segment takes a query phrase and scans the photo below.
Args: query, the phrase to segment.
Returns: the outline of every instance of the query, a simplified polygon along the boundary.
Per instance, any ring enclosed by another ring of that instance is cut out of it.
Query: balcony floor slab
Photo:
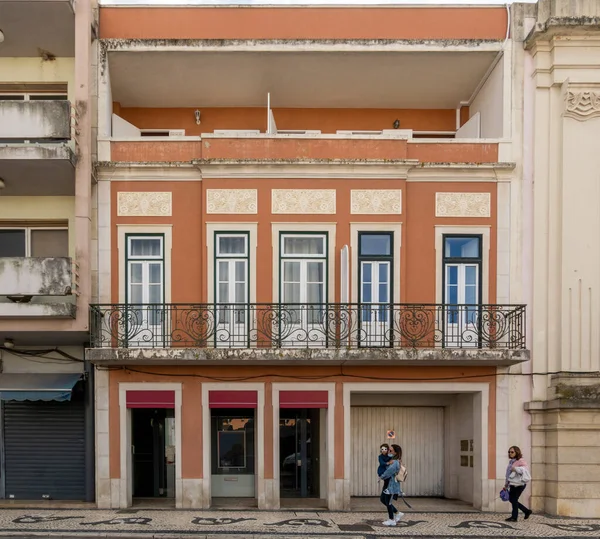
[[[196,364],[201,365],[299,365],[306,364],[323,366],[340,365],[409,365],[432,366],[436,365],[455,366],[509,366],[530,360],[530,350],[459,348],[360,348],[356,349],[316,348],[290,349],[232,348],[175,348],[94,348],[86,349],[86,359],[96,364],[129,364],[146,365],[153,364],[186,365]]]

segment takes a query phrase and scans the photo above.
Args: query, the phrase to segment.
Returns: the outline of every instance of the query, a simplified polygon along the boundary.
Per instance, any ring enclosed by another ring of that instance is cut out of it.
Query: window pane
[[[361,234],[360,239],[360,256],[377,256],[387,256],[391,255],[391,235],[387,234]]]
[[[465,304],[477,304],[477,287],[475,286],[466,286],[465,289]]]
[[[219,294],[218,301],[221,303],[228,303],[229,301],[229,287],[228,283],[221,283],[218,287]]]
[[[372,282],[372,264],[370,263],[363,263],[362,266],[362,274],[361,278],[363,282],[364,283],[368,283]]]
[[[458,283],[458,266],[454,265],[451,266],[449,265],[447,266],[446,267],[446,281],[448,285],[457,285]]]
[[[149,282],[152,284],[158,284],[162,283],[162,264],[154,263],[149,265]]]
[[[468,237],[466,238],[456,237],[445,239],[445,257],[450,258],[478,258],[480,255],[480,238],[476,237]]]
[[[388,281],[389,265],[385,263],[379,263],[379,282],[382,283],[388,283]]]
[[[24,101],[25,97],[24,95],[8,94],[4,94],[0,95],[0,100],[11,100]]]
[[[132,238],[130,241],[130,256],[158,257],[162,256],[161,239],[157,238]]]
[[[238,282],[245,282],[246,280],[246,265],[244,261],[236,261],[235,264],[235,280]]]
[[[314,283],[322,283],[324,279],[324,264],[321,262],[307,262],[307,281]]]
[[[25,244],[25,230],[0,230],[0,257],[26,257]]]
[[[465,281],[467,285],[473,285],[477,284],[477,267],[475,266],[465,266]]]
[[[447,286],[447,294],[446,303],[453,304],[458,304],[458,286]]]
[[[388,289],[388,285],[386,284],[380,284],[379,287],[379,296],[378,301],[381,302],[388,302],[389,300]]]
[[[229,263],[225,261],[219,261],[218,264],[218,280],[222,282],[227,282],[229,279]]]
[[[134,284],[138,283],[142,283],[142,263],[130,263],[130,273],[129,277],[130,283]]]
[[[45,100],[67,100],[67,95],[47,94],[32,94],[28,97],[30,101]]]
[[[218,236],[218,251],[219,255],[229,254],[246,255],[246,236]]]
[[[237,283],[235,286],[235,299],[234,301],[238,303],[242,303],[246,301],[245,295],[246,289],[245,283]]]
[[[143,303],[143,288],[141,284],[131,284],[130,289],[131,297],[130,302],[135,304],[139,304]]]
[[[286,303],[293,303],[297,304],[300,303],[300,283],[285,283],[283,289],[283,301]]]
[[[68,244],[68,230],[31,230],[31,257],[68,257],[69,253]]]
[[[158,285],[154,284],[156,285],[150,285],[149,288],[149,303],[162,303],[162,285]]]
[[[284,242],[283,255],[324,255],[324,238],[317,236],[308,236],[304,237],[284,237]]]
[[[300,282],[300,267],[301,266],[300,262],[284,262],[284,282]]]
[[[322,303],[323,299],[323,284],[308,284],[307,287],[307,303]]]
[[[372,300],[372,288],[370,283],[364,283],[362,287],[362,296],[361,300],[364,302],[371,302]]]

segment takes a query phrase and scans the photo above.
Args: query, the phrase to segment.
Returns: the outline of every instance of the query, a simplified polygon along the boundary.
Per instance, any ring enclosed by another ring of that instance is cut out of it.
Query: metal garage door
[[[381,487],[378,483],[376,474],[379,445],[384,442],[399,444],[403,450],[403,459],[409,471],[409,477],[403,489],[408,496],[443,496],[444,452],[444,411],[442,407],[351,407],[351,437],[349,441],[349,449],[351,453],[351,496],[374,496],[379,495]],[[386,440],[387,430],[396,430],[396,440]]]
[[[60,402],[25,401],[21,402],[8,401],[3,403],[4,417],[5,493],[6,498],[33,500],[48,494],[54,500],[85,500],[85,490],[84,403],[75,401]]]

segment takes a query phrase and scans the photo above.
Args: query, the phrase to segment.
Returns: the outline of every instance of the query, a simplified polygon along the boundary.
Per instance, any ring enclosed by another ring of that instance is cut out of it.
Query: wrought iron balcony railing
[[[503,349],[525,349],[526,309],[524,305],[453,305],[431,304],[168,304],[106,304],[91,306],[91,348],[158,348],[181,347],[216,348],[422,348],[429,347]]]

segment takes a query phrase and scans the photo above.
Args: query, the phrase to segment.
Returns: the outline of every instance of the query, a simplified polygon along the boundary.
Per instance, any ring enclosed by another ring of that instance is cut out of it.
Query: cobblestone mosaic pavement
[[[141,537],[181,537],[202,535],[212,537],[294,537],[313,538],[344,537],[351,539],[404,536],[417,537],[539,537],[600,537],[600,519],[564,519],[534,515],[528,521],[520,520],[516,523],[505,522],[506,513],[437,513],[407,512],[398,526],[390,528],[383,526],[384,512],[273,511],[275,512],[239,510],[223,511],[179,510],[62,510],[0,509],[0,536],[59,537],[79,535],[86,537],[118,537],[122,535]]]

